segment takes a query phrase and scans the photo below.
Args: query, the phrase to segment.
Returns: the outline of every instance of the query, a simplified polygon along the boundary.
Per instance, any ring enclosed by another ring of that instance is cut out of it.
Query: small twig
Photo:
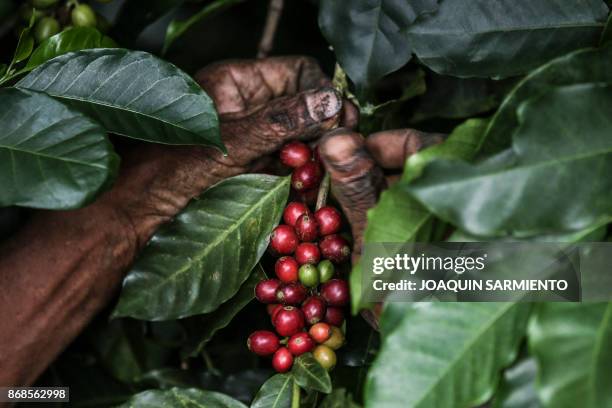
[[[318,210],[326,205],[327,199],[329,193],[330,185],[330,178],[329,173],[326,172],[320,185],[318,193],[316,205],[315,210]]]
[[[293,384],[292,395],[292,399],[291,408],[300,408],[300,388],[296,381],[294,379]]]
[[[284,0],[270,0],[266,21],[258,49],[257,58],[263,58],[267,57],[273,46],[275,35],[283,8]]]

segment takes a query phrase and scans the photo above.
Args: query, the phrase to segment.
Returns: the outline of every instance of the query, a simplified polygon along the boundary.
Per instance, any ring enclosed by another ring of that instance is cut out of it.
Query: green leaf
[[[11,88],[0,89],[0,99],[4,105],[0,118],[0,174],[0,206],[17,205],[36,208],[59,209],[77,208],[91,201],[99,191],[107,185],[117,172],[119,160],[106,136],[105,131],[96,123],[80,113],[73,110],[45,95]]]
[[[335,389],[328,395],[324,398],[319,408],[359,408],[359,405],[354,402],[352,397],[345,389],[341,388],[339,389]]]
[[[244,404],[226,395],[217,392],[205,391],[193,388],[187,389],[174,388],[165,391],[157,390],[151,390],[142,392],[133,396],[130,400],[117,408],[202,408],[247,408]]]
[[[535,2],[528,0],[474,0],[467,2],[460,0],[443,0],[437,12],[418,21],[406,30],[406,38],[421,62],[438,73],[464,77],[504,77],[522,74],[553,58],[582,47],[596,45],[608,12],[607,6],[600,0],[570,1],[543,0]]]
[[[446,407],[461,407],[474,406],[484,403],[491,395],[497,382],[500,369],[511,363],[516,356],[517,349],[524,334],[531,305],[524,303],[424,303],[417,304],[387,303],[381,317],[382,348],[368,375],[365,391],[365,405],[379,408]]]
[[[519,127],[514,136],[513,151],[509,158],[500,164],[493,161],[474,166],[462,162],[436,161],[428,166],[423,176],[407,187],[410,193],[441,218],[451,222],[469,233],[480,236],[498,236],[511,235],[520,237],[576,231],[609,219],[612,214],[612,186],[607,176],[612,170],[612,140],[609,136],[612,131],[612,116],[608,115],[612,108],[612,86],[591,84],[557,88],[538,98],[528,100],[519,107]]]
[[[544,94],[554,88],[559,86],[598,82],[612,84],[612,72],[609,68],[609,63],[612,59],[612,44],[600,49],[588,49],[580,50],[558,58],[544,65],[531,73],[518,83],[513,90],[509,93],[492,119],[486,133],[480,153],[485,156],[498,152],[511,146],[512,135],[519,125],[517,109],[521,103]]]
[[[289,193],[289,178],[266,175],[248,174],[227,179],[210,188],[197,199],[192,201],[173,222],[159,229],[125,278],[122,291],[114,316],[129,316],[146,320],[164,320],[211,312],[235,295],[267,248],[269,235],[281,216]]]
[[[250,407],[251,408],[289,408],[291,404],[292,394],[292,388],[294,379],[291,374],[276,374],[265,382],[255,397]]]
[[[110,132],[146,141],[170,144],[205,144],[223,148],[219,135],[218,118],[212,101],[194,80],[174,66],[147,53],[122,49],[95,49],[73,52],[57,57],[36,68],[16,85],[20,88],[42,91],[96,119]]]
[[[529,346],[539,364],[540,370],[538,385],[539,395],[545,406],[558,408],[573,407],[596,408],[612,406],[612,395],[610,391],[612,359],[612,303],[544,303],[537,311],[529,326]]]
[[[29,34],[30,28],[24,28],[21,32],[18,43],[13,59],[13,63],[15,64],[25,60],[31,55],[34,45],[34,41],[33,37]]]
[[[35,49],[27,63],[24,72],[30,71],[49,60],[66,53],[85,49],[98,48],[111,48],[116,47],[115,42],[109,37],[105,36],[93,27],[74,27],[63,31],[45,40]]]
[[[608,19],[605,26],[600,38],[600,46],[602,46],[611,42],[612,40],[612,12],[608,17]]]
[[[305,353],[294,359],[294,364],[292,369],[292,373],[298,385],[307,390],[314,390],[326,393],[330,393],[332,389],[331,379],[328,372],[317,362],[311,353]]]
[[[6,72],[8,68],[9,67],[5,64],[0,64],[0,76],[3,76]]]
[[[372,85],[383,76],[400,68],[410,60],[412,50],[401,31],[409,26],[422,14],[432,12],[437,9],[437,0],[396,1],[388,0],[354,0],[348,3],[338,0],[323,0],[320,6],[319,25],[324,35],[334,48],[338,60],[351,79],[361,88]]]
[[[395,242],[400,243],[413,242],[417,239],[418,233],[435,217],[422,205],[409,195],[406,189],[412,179],[416,178],[427,164],[437,158],[453,158],[469,160],[473,157],[484,133],[487,123],[485,119],[470,119],[457,127],[444,143],[430,147],[412,156],[407,160],[402,180],[383,192],[377,205],[368,211],[368,222],[364,237],[364,243],[381,242]],[[363,294],[361,286],[361,267],[356,265],[350,277],[352,305],[354,313],[362,306],[361,301]]]
[[[524,358],[511,367],[505,370],[503,378],[498,391],[493,400],[492,408],[544,408],[540,401],[539,401],[535,386],[537,373],[537,362],[532,358]]]
[[[254,290],[258,282],[266,278],[266,274],[259,263],[253,271],[248,279],[242,285],[236,294],[230,299],[221,305],[218,309],[211,313],[203,316],[195,316],[185,322],[190,332],[189,335],[195,339],[185,346],[184,354],[192,356],[199,354],[203,349],[206,343],[212,339],[216,332],[226,327],[232,320],[254,297]]]
[[[245,1],[243,0],[216,0],[205,6],[197,13],[193,15],[188,19],[184,21],[179,21],[175,20],[171,21],[167,28],[166,34],[163,47],[162,54],[165,54],[174,41],[181,36],[194,25],[201,22],[214,15],[232,6]]]

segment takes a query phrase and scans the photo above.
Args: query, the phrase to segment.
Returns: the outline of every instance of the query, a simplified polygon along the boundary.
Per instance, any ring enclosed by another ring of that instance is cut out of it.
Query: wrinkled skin
[[[304,57],[284,57],[253,61],[238,61],[210,66],[197,73],[196,79],[214,99],[221,118],[221,134],[228,151],[228,157],[211,148],[182,146],[138,145],[124,155],[120,176],[111,190],[103,194],[92,204],[82,209],[71,211],[37,211],[18,233],[0,247],[0,386],[30,385],[40,374],[102,308],[117,294],[122,278],[138,253],[160,225],[170,220],[194,197],[218,181],[250,170],[258,159],[276,150],[289,140],[314,138],[337,125],[342,115],[342,100],[332,89],[315,62]]]

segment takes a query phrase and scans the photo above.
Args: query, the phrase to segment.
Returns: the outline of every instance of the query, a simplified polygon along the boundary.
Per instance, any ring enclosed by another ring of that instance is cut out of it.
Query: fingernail
[[[339,94],[332,88],[326,88],[324,89],[310,92],[305,95],[305,99],[309,115],[314,120],[318,122],[334,117],[339,113],[342,107],[342,100]]]

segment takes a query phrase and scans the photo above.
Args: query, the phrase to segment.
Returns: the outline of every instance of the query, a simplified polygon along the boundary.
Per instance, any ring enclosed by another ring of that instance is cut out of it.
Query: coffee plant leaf
[[[540,305],[529,325],[529,346],[539,365],[538,392],[544,406],[552,406],[561,408],[578,406],[588,408],[595,408],[612,406],[612,396],[610,392],[612,357],[612,303],[545,303]]]
[[[525,332],[531,305],[526,303],[448,303],[437,302],[416,304],[404,303],[386,303],[381,319],[382,346],[378,356],[368,374],[365,387],[365,405],[386,408],[396,407],[401,408],[476,406],[486,402],[490,397],[498,382],[499,371],[513,361]]]
[[[293,375],[289,374],[276,374],[266,381],[256,395],[250,407],[251,408],[289,408],[291,405],[292,395],[292,391],[294,379]]]
[[[90,27],[74,27],[65,30],[45,40],[34,50],[27,63],[24,71],[28,72],[41,65],[47,61],[56,57],[70,52],[95,48],[116,48],[116,44],[111,38],[100,33],[97,29]]]
[[[612,14],[610,14],[607,21],[604,29],[601,36],[600,41],[600,45],[602,46],[607,44],[611,42],[612,40]]]
[[[44,92],[96,119],[110,132],[145,141],[168,144],[199,144],[215,146],[224,149],[220,139],[218,119],[213,102],[195,81],[173,65],[145,52],[120,49],[95,49],[67,53],[46,62],[31,72],[17,84],[18,88]]]
[[[0,89],[3,110],[0,119],[0,158],[0,206],[16,205],[35,208],[58,209],[77,208],[91,201],[117,174],[119,160],[102,127],[83,114],[43,94],[11,88]]]
[[[202,351],[206,343],[212,339],[216,332],[227,326],[232,320],[249,302],[255,298],[254,293],[255,287],[259,281],[266,279],[266,275],[261,265],[259,263],[254,269],[250,276],[242,285],[236,294],[230,299],[224,303],[216,310],[208,314],[201,316],[194,316],[188,319],[184,322],[187,326],[188,334],[193,340],[186,345],[183,351],[184,356],[194,356]]]
[[[329,394],[332,390],[331,379],[328,372],[317,362],[311,353],[304,353],[295,359],[292,371],[295,381],[303,388],[309,390],[314,390]]]
[[[538,372],[538,368],[535,359],[530,357],[521,359],[511,367],[505,370],[500,385],[498,392],[492,403],[492,408],[544,408],[538,397],[536,390],[536,380]]]
[[[370,85],[383,76],[400,68],[410,60],[412,51],[401,31],[409,26],[422,14],[432,12],[437,9],[438,0],[397,1],[389,0],[355,0],[348,3],[338,0],[323,0],[320,6],[319,25],[325,37],[334,48],[337,59],[353,82],[362,88]]]
[[[202,408],[246,408],[246,405],[226,395],[216,392],[200,390],[195,388],[172,388],[168,390],[149,390],[136,394],[125,403],[117,408],[181,408],[185,407]]]
[[[608,7],[600,0],[558,2],[554,0],[544,0],[536,2],[529,0],[475,0],[467,2],[460,0],[443,0],[435,13],[424,16],[405,31],[406,38],[421,62],[438,73],[462,77],[505,77],[523,74],[551,59],[576,49],[596,45],[608,14]]]
[[[323,399],[319,408],[359,408],[360,406],[356,403],[354,401],[351,395],[343,388],[336,388],[328,395]]]
[[[127,316],[145,320],[164,320],[180,318],[213,311],[236,294],[267,248],[269,235],[280,219],[289,193],[289,178],[257,174],[247,174],[227,179],[210,188],[192,202],[170,223],[160,228],[143,251],[124,280],[120,298],[114,312],[114,317]]]
[[[519,82],[506,97],[493,117],[489,125],[479,155],[487,156],[500,151],[511,146],[513,133],[519,125],[517,109],[520,104],[532,98],[542,95],[553,88],[560,86],[599,82],[603,83],[612,84],[612,73],[609,67],[609,62],[612,58],[612,43],[599,49],[590,48],[576,51],[553,60],[536,69]]]
[[[422,176],[408,186],[408,191],[436,215],[458,226],[463,230],[476,236],[515,236],[520,237],[576,231],[609,219],[612,214],[610,203],[612,187],[604,175],[612,171],[611,148],[612,117],[608,113],[612,108],[612,85],[588,84],[556,88],[538,98],[531,99],[519,106],[519,127],[514,135],[513,148],[514,159],[498,163],[494,160],[475,166],[463,162],[437,160],[428,165]],[[587,140],[576,135],[589,135]],[[566,200],[569,193],[573,200]],[[597,183],[585,182],[597,179]]]
[[[429,210],[411,196],[406,189],[412,179],[416,178],[427,164],[437,158],[453,158],[469,160],[475,155],[487,125],[487,120],[481,119],[471,119],[456,127],[446,141],[441,144],[430,147],[411,156],[406,163],[401,181],[395,184],[383,192],[377,205],[368,211],[368,221],[366,230],[364,234],[364,243],[396,243],[414,242],[422,228],[433,220],[433,215]],[[353,269],[351,276],[351,292],[353,312],[366,305],[361,302],[363,291],[361,287],[361,268],[358,264]]]

